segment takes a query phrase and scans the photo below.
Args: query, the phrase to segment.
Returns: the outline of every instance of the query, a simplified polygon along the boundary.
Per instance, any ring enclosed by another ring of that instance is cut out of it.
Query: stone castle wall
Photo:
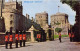
[[[51,23],[52,29],[53,27],[55,31],[56,28],[62,28],[62,34],[68,34],[68,29],[70,29],[70,25],[68,19],[68,15],[64,13],[57,13],[51,16]],[[59,25],[55,24],[57,23],[61,23]],[[55,34],[58,34],[55,32],[54,30]]]
[[[40,25],[43,29],[47,24],[48,26],[48,13],[44,12],[42,13],[38,13],[35,15],[36,19],[36,23],[39,24],[40,24]]]

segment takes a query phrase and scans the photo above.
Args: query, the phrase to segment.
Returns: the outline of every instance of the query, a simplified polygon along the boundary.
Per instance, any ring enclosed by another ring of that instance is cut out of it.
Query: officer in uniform
[[[61,32],[59,32],[59,40],[61,43]]]
[[[74,39],[74,33],[72,31],[72,43]]]
[[[26,33],[27,32],[23,31],[23,47],[25,47],[26,37]]]
[[[39,34],[37,34],[38,43],[39,42],[40,42],[41,35]]]
[[[13,40],[12,31],[10,31],[9,41],[10,43],[10,49],[12,49],[12,44]]]
[[[6,44],[4,45],[6,45],[5,48],[8,49],[8,32],[6,32],[5,41]]]
[[[69,32],[70,43],[72,41],[71,32]]]
[[[22,31],[20,31],[19,37],[20,43],[20,47],[22,47]]]
[[[16,48],[18,48],[18,39],[19,41],[18,36],[18,30],[16,30],[15,38],[16,42],[15,42],[16,44]]]

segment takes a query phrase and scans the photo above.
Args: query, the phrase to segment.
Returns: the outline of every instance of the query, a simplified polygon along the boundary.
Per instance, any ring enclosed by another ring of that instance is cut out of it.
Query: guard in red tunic
[[[72,42],[72,36],[71,38],[72,35],[70,30],[69,33],[70,42]]]
[[[74,39],[74,33],[72,31],[72,37],[71,35],[72,39],[72,43]]]
[[[12,31],[10,31],[9,41],[10,45],[10,49],[12,49],[12,44],[13,40]]]
[[[61,32],[59,32],[59,40],[61,43]]]
[[[16,45],[16,48],[18,48],[18,39],[19,41],[18,34],[18,30],[16,30],[15,38],[16,42],[15,41]]]
[[[20,43],[20,47],[22,47],[22,31],[20,31],[19,37]]]
[[[41,34],[37,34],[38,43],[39,41],[40,43]]]
[[[72,40],[71,33],[69,32],[70,43]]]
[[[8,40],[9,36],[8,38],[8,32],[6,32],[5,41],[5,43],[6,47],[5,45],[6,49],[8,49]]]
[[[26,32],[24,30],[23,35],[23,47],[25,47],[26,37]]]

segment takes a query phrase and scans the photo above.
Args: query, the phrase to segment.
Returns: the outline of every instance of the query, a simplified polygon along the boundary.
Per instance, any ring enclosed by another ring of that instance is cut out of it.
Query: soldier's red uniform
[[[26,34],[23,34],[23,40],[26,40]]]
[[[59,34],[59,38],[61,38],[61,34]]]
[[[16,41],[17,40],[19,40],[18,35],[17,33],[15,36]]]
[[[26,38],[26,34],[23,34],[23,46],[25,47]]]
[[[37,34],[37,38],[41,38],[41,35],[39,34]]]
[[[8,35],[6,35],[5,38],[5,42],[8,42]]]
[[[39,43],[41,36],[40,34],[37,34],[37,39]]]
[[[74,34],[72,34],[72,38],[74,38]]]
[[[72,37],[72,41],[74,41],[74,34],[72,32],[72,36],[70,37]]]
[[[7,31],[7,33],[5,37],[5,47],[7,50],[8,46],[8,34],[7,36],[8,32]]]
[[[72,36],[70,32],[69,34],[70,42],[72,41],[72,37],[70,36]]]
[[[12,42],[13,40],[13,36],[11,34],[9,37],[9,41]]]
[[[18,39],[18,34],[15,34],[15,38],[16,42],[15,41],[16,45],[16,48],[18,48],[18,43],[19,37]]]
[[[12,49],[12,47],[13,37],[11,33],[9,37],[10,49]]]
[[[69,37],[71,37],[71,33],[69,33]]]
[[[61,43],[61,33],[59,33],[59,40]]]
[[[19,35],[19,40],[22,40],[22,34]]]
[[[22,34],[20,34],[19,37],[20,43],[20,47],[22,47]]]

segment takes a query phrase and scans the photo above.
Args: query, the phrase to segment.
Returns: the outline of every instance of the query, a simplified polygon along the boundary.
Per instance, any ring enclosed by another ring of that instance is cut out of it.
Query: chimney
[[[27,19],[29,19],[29,15],[27,13],[26,15]]]

